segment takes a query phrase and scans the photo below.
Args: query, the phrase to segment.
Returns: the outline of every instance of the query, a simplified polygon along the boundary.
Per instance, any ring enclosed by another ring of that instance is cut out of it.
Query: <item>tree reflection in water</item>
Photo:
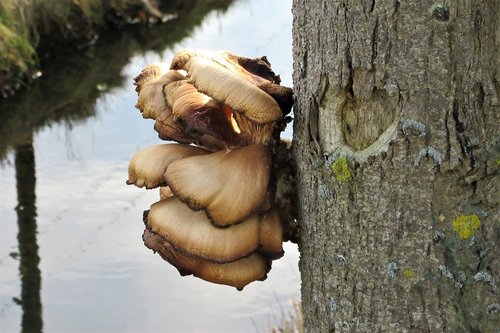
[[[18,202],[16,209],[18,220],[18,244],[20,260],[20,264],[19,268],[21,280],[21,297],[20,302],[23,310],[22,321],[22,332],[41,332],[43,327],[42,314],[42,308],[40,296],[41,280],[41,273],[39,268],[40,258],[38,252],[36,214],[36,201],[35,186],[36,182],[35,163],[34,153],[32,141],[30,141],[15,147],[15,164]]]

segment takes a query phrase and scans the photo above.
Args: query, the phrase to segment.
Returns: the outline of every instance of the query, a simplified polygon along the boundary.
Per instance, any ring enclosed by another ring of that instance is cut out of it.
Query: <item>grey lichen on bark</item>
[[[499,95],[500,5],[496,0],[418,1],[381,0],[325,1],[293,0],[294,91],[296,96],[293,147],[297,174],[300,265],[302,280],[302,305],[306,332],[339,332],[348,331],[371,332],[496,332],[499,321],[497,282],[499,277],[500,128]]]

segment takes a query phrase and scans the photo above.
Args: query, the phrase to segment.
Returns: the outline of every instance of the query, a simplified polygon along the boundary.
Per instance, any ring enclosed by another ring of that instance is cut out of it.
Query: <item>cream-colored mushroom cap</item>
[[[153,63],[144,68],[139,75],[134,78],[134,85],[136,85],[136,92],[140,92],[144,85],[152,80],[154,80],[163,75],[169,71],[169,69],[167,65],[163,63]]]
[[[164,173],[169,165],[176,160],[191,156],[202,155],[209,153],[208,151],[197,147],[180,144],[161,144],[147,147],[140,150],[133,156],[129,164],[127,184],[133,184],[139,187],[154,188],[165,184]]]
[[[283,242],[283,228],[280,219],[279,215],[276,209],[273,209],[261,215],[259,234],[259,245],[258,252],[266,257],[271,259],[275,259],[279,258],[284,254],[282,246]]]
[[[174,70],[185,70],[187,62],[194,58],[203,58],[215,63],[221,66],[226,70],[235,74],[254,84],[257,84],[257,81],[253,75],[247,71],[235,61],[227,56],[229,55],[228,51],[215,51],[195,49],[185,49],[177,52],[174,56],[171,63],[170,68]]]
[[[213,52],[206,56],[204,52],[180,51],[174,58],[171,65],[171,69],[183,69],[187,71],[189,79],[199,91],[210,96],[219,102],[226,104],[234,110],[243,114],[254,122],[261,124],[276,121],[282,118],[282,113],[278,104],[272,97],[256,86],[256,82],[251,74],[235,63]]]
[[[254,252],[258,246],[259,232],[259,217],[255,215],[236,225],[226,228],[215,227],[208,219],[203,211],[195,212],[174,197],[169,197],[152,205],[147,217],[147,228],[165,238],[176,250],[186,254],[214,262],[223,263],[230,262],[248,256]]]
[[[170,84],[165,87],[165,92],[167,96],[171,99],[172,107],[174,113],[181,118],[187,114],[192,110],[196,110],[202,107],[207,103],[212,100],[209,96],[203,94],[198,92],[196,88],[185,80],[176,82],[177,84]]]
[[[200,91],[210,96],[216,100],[229,106],[234,110],[243,114],[250,119],[261,124],[276,121],[282,118],[282,113],[278,104],[273,98],[255,85],[236,74],[226,70],[221,66],[204,58],[195,57],[189,60],[186,66],[189,78]]]
[[[167,102],[163,92],[163,87],[173,82],[185,79],[185,77],[177,71],[171,70],[165,74],[157,78],[148,81],[141,86],[136,107],[141,111],[144,118],[157,119],[161,113],[166,113],[165,116],[169,116],[171,109],[167,104]]]
[[[247,284],[257,280],[265,280],[270,269],[271,265],[270,261],[257,254],[228,263],[216,263],[187,255],[178,251],[164,238],[146,229],[143,238],[144,242],[147,247],[157,252],[166,260],[176,267],[182,276],[192,274],[197,277],[210,282],[232,286],[241,291]]]
[[[170,165],[165,174],[165,178],[169,187],[176,196],[194,210],[204,209],[211,220],[215,225],[224,226],[240,222],[254,213],[258,212],[265,201],[270,174],[271,160],[269,151],[260,145],[251,145],[227,151],[220,151],[208,155],[188,157],[174,162]]]

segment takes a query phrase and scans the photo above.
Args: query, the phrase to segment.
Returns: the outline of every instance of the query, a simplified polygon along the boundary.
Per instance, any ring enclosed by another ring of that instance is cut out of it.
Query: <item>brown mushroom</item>
[[[210,282],[232,286],[241,291],[247,284],[257,280],[265,280],[271,267],[271,262],[258,254],[253,254],[248,257],[244,258],[228,263],[216,263],[187,255],[176,250],[166,239],[155,233],[145,229],[143,237],[144,242],[147,247],[157,252],[167,261],[177,268],[182,276],[191,274],[202,279]]]
[[[262,80],[262,78],[258,77],[247,71],[235,61],[226,56],[226,51],[217,51],[199,50],[185,49],[179,51],[175,54],[170,67],[171,69],[184,70],[188,61],[194,58],[203,58],[216,64],[222,67],[226,70],[235,74],[254,84],[256,84]]]
[[[133,156],[129,164],[127,185],[133,184],[139,187],[145,187],[149,189],[165,185],[164,174],[168,166],[175,161],[187,157],[199,155],[204,155],[209,152],[197,147],[179,144],[161,144],[147,147],[140,150]]]
[[[266,56],[255,58],[250,58],[239,55],[226,50],[216,51],[220,55],[224,58],[230,60],[235,64],[237,64],[243,68],[248,72],[254,76],[256,82],[261,82],[266,81],[272,83],[279,84],[281,81],[280,76],[275,74],[271,67],[271,65]]]
[[[225,51],[182,50],[175,55],[169,72],[157,64],[148,67],[135,78],[136,90],[139,94],[137,105],[144,117],[155,119],[155,129],[162,139],[201,146],[204,149],[180,144],[179,148],[165,147],[151,147],[140,151],[131,161],[128,182],[149,188],[160,185],[160,201],[152,205],[144,218],[146,228],[143,239],[146,246],[156,251],[179,270],[182,275],[192,274],[208,281],[234,286],[240,290],[249,282],[265,279],[272,260],[283,256],[283,226],[276,205],[276,181],[270,182],[272,146],[284,124],[283,118],[291,109],[293,102],[292,89],[279,86],[280,78],[273,71],[267,58],[247,58]]]
[[[232,114],[230,120],[236,124],[241,133],[239,143],[244,144],[262,144],[267,145],[273,141],[272,135],[277,121],[290,112],[293,104],[293,93],[291,89],[279,85],[280,79],[272,70],[269,63],[265,57],[251,59],[237,55],[227,51],[220,51],[214,52],[208,51],[182,50],[176,54],[171,64],[171,68],[187,70],[189,79],[200,91],[210,96],[219,102],[225,104]]]
[[[257,84],[259,88],[271,96],[278,104],[284,116],[285,115],[289,114],[292,108],[294,102],[293,99],[293,91],[291,88],[283,86],[270,82],[265,82]]]
[[[235,73],[237,71],[229,71],[223,66],[204,57],[191,57],[182,69],[186,70],[191,81],[199,91],[210,96],[217,101],[225,104],[232,108],[235,112],[240,112],[253,121],[259,124],[264,124],[282,119],[282,113],[278,104],[272,97],[259,88],[254,84],[243,77]]]
[[[175,117],[172,114],[171,106],[166,98],[164,91],[164,87],[170,83],[185,79],[183,75],[177,71],[172,70],[168,71],[163,64],[153,64],[146,67],[135,79],[136,90],[139,96],[136,106],[141,112],[143,117],[156,120],[154,127],[162,140],[171,140],[176,142],[189,144],[197,141],[186,134],[182,125],[175,121]]]
[[[155,79],[153,75],[149,80],[144,79],[140,81],[141,83],[137,86],[138,90],[138,100],[135,107],[141,111],[144,118],[157,119],[162,114],[167,117],[171,113],[171,109],[167,104],[167,102],[163,93],[163,87],[172,82],[185,79],[185,77],[177,71],[171,70]],[[146,80],[146,82],[142,81]]]
[[[284,252],[282,247],[283,239],[283,228],[280,219],[279,215],[276,209],[273,209],[261,215],[259,234],[259,247],[257,252],[269,259],[277,259],[283,256]]]
[[[191,144],[196,142],[196,140],[186,134],[183,126],[180,122],[176,121],[176,117],[171,113],[165,117],[161,116],[157,118],[154,127],[155,131],[157,132],[160,139],[165,140],[171,141],[175,141],[179,143]]]
[[[225,226],[240,222],[252,214],[258,212],[265,201],[270,175],[271,160],[269,151],[260,145],[251,145],[227,151],[220,151],[204,156],[195,156],[186,158],[173,162],[166,171],[165,176],[168,185],[174,194],[191,208],[195,210],[205,209],[207,214],[213,223],[218,226]]]
[[[215,227],[208,219],[205,213],[200,211],[193,211],[175,197],[169,197],[152,205],[147,217],[146,225],[149,230],[164,237],[178,252],[219,263],[227,263],[251,255],[257,248],[259,240],[259,219],[257,215],[253,215],[241,223],[227,228]]]
[[[279,85],[281,81],[280,77],[274,73],[268,60],[265,56],[257,58],[250,58],[235,54],[231,52],[223,50],[215,52],[230,62],[240,70],[234,71],[244,77],[250,82],[255,83],[262,90],[275,99],[284,115],[289,113],[293,104],[293,89]],[[253,80],[247,79],[249,75],[241,75],[242,72],[246,72],[252,76]]]
[[[148,82],[156,79],[164,74],[170,70],[167,65],[163,63],[153,63],[144,68],[139,75],[134,78],[134,83],[136,92],[140,92],[144,85]]]
[[[184,126],[185,133],[195,138],[199,141],[201,136],[212,136],[213,140],[220,141],[222,146],[228,147],[236,145],[238,141],[238,136],[231,123],[230,118],[221,105],[208,96],[201,93],[191,84],[184,80],[174,82],[166,86],[164,91],[167,98],[171,102],[173,114],[180,119]]]

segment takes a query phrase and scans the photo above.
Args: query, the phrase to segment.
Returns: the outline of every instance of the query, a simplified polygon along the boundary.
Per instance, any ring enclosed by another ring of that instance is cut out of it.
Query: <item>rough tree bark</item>
[[[302,301],[305,330],[309,332],[494,332],[499,329],[500,302],[496,288],[499,275],[499,197],[500,144],[499,85],[500,4],[498,0],[431,0],[415,1],[389,0],[331,0],[317,1],[293,0],[294,87],[296,96],[294,135],[294,155],[297,170],[302,288]]]

